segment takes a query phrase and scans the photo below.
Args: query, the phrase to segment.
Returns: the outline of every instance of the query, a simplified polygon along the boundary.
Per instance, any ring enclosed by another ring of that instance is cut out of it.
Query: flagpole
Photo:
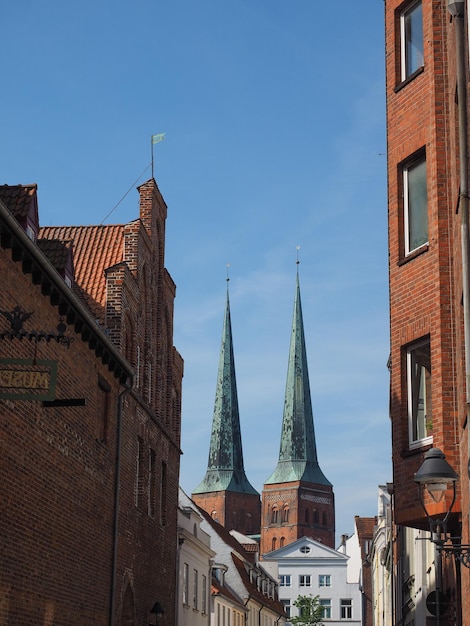
[[[154,147],[153,149],[154,144],[153,135],[151,137],[151,178],[154,179]]]

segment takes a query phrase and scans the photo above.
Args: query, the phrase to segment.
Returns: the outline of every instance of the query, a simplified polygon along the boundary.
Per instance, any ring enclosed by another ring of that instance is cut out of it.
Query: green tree
[[[323,608],[319,601],[319,595],[315,596],[299,596],[293,603],[299,610],[299,617],[294,617],[289,619],[290,623],[296,626],[324,626],[322,619],[323,617]]]

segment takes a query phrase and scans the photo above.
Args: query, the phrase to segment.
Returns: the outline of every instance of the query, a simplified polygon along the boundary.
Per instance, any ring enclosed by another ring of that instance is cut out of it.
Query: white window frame
[[[305,575],[299,575],[299,587],[310,587],[311,585],[311,575],[307,575],[303,574]]]
[[[331,587],[331,575],[327,574],[320,574],[319,577],[319,587]]]
[[[340,599],[340,619],[345,620],[351,620],[353,617],[353,604],[352,599]]]
[[[331,599],[320,598],[319,601],[320,606],[321,604],[322,610],[322,619],[331,619]]]
[[[403,165],[402,169],[403,181],[403,201],[404,215],[405,257],[425,246],[429,244],[429,230],[428,209],[427,186],[426,187],[426,205],[425,209],[426,225],[426,238],[416,243],[411,243],[412,231],[412,214],[419,212],[420,207],[418,205],[414,206],[411,200],[410,173],[419,166],[424,165],[426,172],[426,156],[423,154],[415,159],[411,160]]]
[[[401,74],[401,81],[404,81],[411,76],[422,67],[424,66],[424,39],[422,13],[422,0],[417,0],[407,5],[400,15],[400,48],[401,56],[400,60]],[[416,50],[421,57],[421,63],[417,62],[412,68],[410,65],[412,56],[410,52],[412,47],[411,44],[417,39],[412,35],[411,39],[408,36],[409,26],[412,22],[407,19],[419,7],[421,7],[421,31],[418,35],[421,39],[421,50]]]
[[[193,573],[194,578],[193,581],[193,610],[198,610],[198,596],[199,592],[198,587],[198,570],[194,568]]]
[[[416,342],[407,346],[406,353],[407,385],[408,421],[409,427],[409,444],[410,448],[416,448],[431,443],[433,439],[432,434],[427,435],[427,423],[430,419],[432,425],[432,403],[430,402],[432,391],[432,381],[431,352],[430,339],[428,338]],[[423,348],[429,348],[429,370],[422,364],[417,363],[415,355],[419,352],[423,352]],[[418,393],[424,397],[416,397]]]
[[[183,565],[183,570],[182,593],[182,599],[183,605],[188,606],[189,594],[189,566],[186,562]]]
[[[279,576],[280,586],[281,587],[290,587],[291,585],[291,575],[287,574],[283,574]]]

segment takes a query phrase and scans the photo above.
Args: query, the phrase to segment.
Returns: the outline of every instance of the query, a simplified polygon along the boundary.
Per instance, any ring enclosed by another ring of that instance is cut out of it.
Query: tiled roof
[[[377,517],[370,518],[355,516],[355,521],[359,539],[363,539],[372,538],[374,534],[375,525],[377,524]]]
[[[55,239],[42,239],[37,241],[37,245],[44,254],[58,271],[63,270],[66,266],[73,246],[73,242],[69,240],[63,241]]]
[[[85,226],[45,227],[40,229],[39,238],[51,240],[73,241],[73,252],[75,275],[75,282],[88,306],[97,318],[102,318],[106,301],[106,292],[105,269],[117,264],[123,260],[124,253],[123,232],[124,227],[120,225],[104,225],[100,226]]]
[[[31,185],[16,185],[12,186],[8,185],[0,185],[0,199],[7,207],[12,214],[17,218],[26,216],[30,212],[31,204],[36,197],[37,187],[36,183]]]
[[[242,560],[237,557],[233,552],[232,555],[232,559],[245,587],[251,598],[263,605],[269,608],[276,613],[284,616],[285,614],[283,604],[278,600],[270,598],[259,591],[256,585],[250,581],[250,577]]]
[[[225,586],[220,584],[220,583],[217,579],[213,578],[211,585],[211,593],[214,595],[220,595],[225,597],[234,603],[240,605],[245,609],[243,601],[230,590]]]

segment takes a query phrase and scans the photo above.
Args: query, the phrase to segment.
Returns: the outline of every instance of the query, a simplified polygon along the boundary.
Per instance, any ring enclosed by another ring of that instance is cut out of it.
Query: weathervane
[[[66,325],[60,317],[56,333],[36,330],[27,331],[23,329],[23,325],[35,312],[26,312],[18,305],[11,311],[4,311],[0,310],[1,315],[10,322],[10,329],[5,331],[0,331],[0,340],[7,339],[11,340],[16,339],[22,340],[27,339],[31,342],[37,343],[43,340],[47,342],[54,340],[58,343],[64,345],[68,348],[73,339],[65,336]]]

